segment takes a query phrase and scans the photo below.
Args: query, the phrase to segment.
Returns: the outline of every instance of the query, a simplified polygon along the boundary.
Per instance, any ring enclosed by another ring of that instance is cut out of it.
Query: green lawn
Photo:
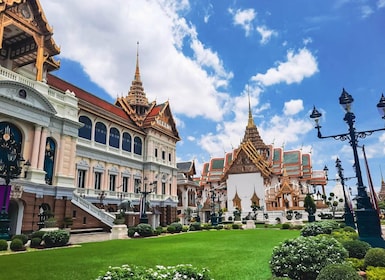
[[[217,280],[226,279],[236,280],[249,279],[264,280],[269,279],[271,275],[268,263],[274,246],[278,245],[282,240],[299,236],[299,231],[268,229],[258,229],[254,230],[230,230],[194,232],[164,236],[154,238],[119,240],[83,244],[79,247],[70,247],[48,250],[44,250],[0,256],[1,279],[22,279],[35,280],[48,279],[53,280],[57,279],[82,280],[94,279],[110,266],[119,266],[123,264],[131,264],[143,266],[190,264],[199,267],[207,267],[211,272],[211,276]]]

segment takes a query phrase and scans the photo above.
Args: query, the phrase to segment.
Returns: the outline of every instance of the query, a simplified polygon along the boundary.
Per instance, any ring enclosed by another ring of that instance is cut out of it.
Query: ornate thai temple
[[[17,0],[12,1],[0,1],[0,119],[1,156],[0,169],[1,173],[0,184],[10,186],[10,195],[3,201],[2,210],[8,211],[10,234],[16,234],[30,232],[41,228],[48,217],[54,217],[58,227],[70,225],[72,229],[112,227],[115,216],[109,212],[114,212],[123,201],[126,206],[126,224],[138,224],[143,212],[152,226],[168,224],[176,220],[178,199],[177,184],[176,143],[180,140],[168,101],[160,104],[148,101],[141,79],[138,56],[133,80],[126,96],[117,98],[113,104],[99,98],[94,95],[51,74],[61,66],[55,58],[61,51],[53,39],[53,32],[38,0]],[[11,138],[14,144],[12,152],[7,150]],[[3,157],[8,152],[8,159]]]
[[[204,164],[199,183],[202,189],[200,200],[202,204],[201,218],[208,221],[212,213],[222,212],[223,218],[232,217],[235,211],[240,211],[243,218],[263,212],[256,219],[267,219],[273,222],[278,218],[284,222],[287,211],[299,213],[305,218],[306,214],[304,210],[304,198],[308,193],[313,195],[318,207],[325,207],[322,197],[325,193],[326,178],[325,172],[312,169],[311,155],[300,150],[293,150],[287,151],[264,143],[253,120],[249,103],[249,114],[248,121],[243,139],[238,148],[226,154],[224,158],[213,158],[208,162]]]

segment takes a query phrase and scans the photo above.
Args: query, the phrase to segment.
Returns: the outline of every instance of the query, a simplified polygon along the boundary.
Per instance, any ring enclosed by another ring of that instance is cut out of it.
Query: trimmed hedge
[[[372,248],[367,251],[367,252],[364,259],[364,263],[365,267],[371,266],[376,267],[385,267],[385,249],[381,248]]]
[[[1,238],[0,243],[0,251],[4,251],[8,250],[8,242],[6,240],[2,240]]]
[[[329,279],[338,280],[362,280],[362,278],[354,268],[350,265],[345,263],[346,264],[332,264],[322,268],[316,280],[331,280]]]
[[[56,230],[54,231],[50,231],[46,232],[43,236],[44,243],[46,247],[58,247],[65,246],[68,242],[70,237],[70,233],[68,231],[62,230]]]
[[[342,242],[342,244],[349,254],[349,257],[352,258],[363,259],[365,256],[367,252],[371,247],[372,246],[368,243],[360,240],[352,240],[348,241]]]

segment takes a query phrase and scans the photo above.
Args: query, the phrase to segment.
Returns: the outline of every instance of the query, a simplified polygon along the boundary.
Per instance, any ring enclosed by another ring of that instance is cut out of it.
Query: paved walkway
[[[108,232],[100,232],[96,233],[87,233],[71,234],[70,237],[69,243],[74,244],[79,244],[89,242],[97,242],[110,240],[110,233]]]

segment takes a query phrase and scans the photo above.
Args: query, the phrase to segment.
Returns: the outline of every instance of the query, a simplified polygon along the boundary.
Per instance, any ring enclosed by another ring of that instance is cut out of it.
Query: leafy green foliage
[[[152,226],[148,224],[144,223],[143,223],[136,225],[136,232],[138,232],[140,236],[144,237],[148,237],[153,235],[154,232]]]
[[[361,270],[361,271],[365,270],[364,259],[351,258],[347,258],[346,261],[354,268],[355,268],[356,271]]]
[[[343,263],[348,254],[347,252],[339,242],[332,238],[324,236],[314,236],[306,237],[300,236],[300,237],[284,241],[278,246],[273,249],[273,253],[270,262],[270,267],[274,276],[282,276],[300,280],[314,280],[322,268],[330,264]]]
[[[301,235],[305,237],[308,236],[315,236],[321,234],[331,234],[333,230],[339,228],[339,224],[335,221],[331,220],[326,220],[328,221],[321,221],[317,222],[309,223],[304,226],[301,231]]]
[[[180,223],[176,222],[172,223],[168,226],[174,227],[175,228],[174,232],[176,233],[180,233],[182,231],[183,227],[184,226]]]
[[[22,242],[24,246],[28,241],[28,236],[24,234],[18,234],[20,235],[15,235],[12,237],[12,241],[14,239],[20,239]]]
[[[6,240],[2,240],[1,238],[0,243],[0,251],[6,251],[8,248],[8,244]]]
[[[25,248],[21,239],[16,238],[12,240],[10,244],[10,249],[13,251],[20,251],[25,250]]]
[[[35,237],[31,239],[30,247],[32,248],[36,248],[40,246],[42,241],[43,240],[39,237]]]
[[[50,231],[46,232],[43,236],[44,244],[46,247],[58,247],[65,246],[68,242],[70,237],[70,233],[68,231],[60,230],[56,230],[54,231]]]
[[[36,231],[32,233],[30,237],[31,239],[35,237],[38,237],[42,239],[44,235],[46,232],[44,231]]]
[[[134,279],[139,280],[141,279],[164,280],[195,279],[200,280],[208,280],[212,279],[209,275],[209,270],[196,268],[191,265],[180,264],[180,265],[166,267],[158,265],[154,268],[141,267],[137,266],[129,265],[124,265],[120,267],[110,267],[108,271],[103,275],[98,277],[97,280],[117,280]]]
[[[351,241],[354,240],[358,240],[358,233],[355,231],[345,230],[345,228],[340,228],[342,229],[336,229],[332,231],[331,236],[337,240],[341,242]]]
[[[304,200],[304,205],[305,211],[309,213],[310,214],[314,214],[316,211],[316,206],[314,200],[310,194],[307,194]]]
[[[368,243],[360,240],[352,240],[348,241],[342,242],[342,244],[347,251],[348,251],[350,259],[351,258],[355,258],[360,259],[364,258],[367,252],[371,247],[372,246]]]
[[[385,249],[381,248],[372,248],[367,251],[367,252],[364,259],[364,263],[365,267],[371,266],[378,267],[385,267]]]
[[[316,279],[319,280],[331,280],[329,279],[338,280],[362,280],[361,276],[359,276],[357,271],[350,265],[346,263],[342,264],[335,264],[327,265],[326,267],[322,268],[319,274]]]
[[[367,280],[384,280],[385,278],[385,267],[377,267],[369,266],[366,270],[366,274]]]
[[[190,226],[189,230],[192,231],[199,231],[201,230],[201,226],[200,222],[194,222],[190,224]]]

